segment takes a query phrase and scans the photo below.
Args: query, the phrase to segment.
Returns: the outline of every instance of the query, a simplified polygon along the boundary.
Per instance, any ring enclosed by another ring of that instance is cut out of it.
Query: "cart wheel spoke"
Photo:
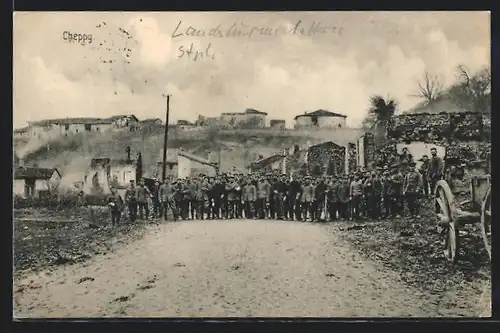
[[[481,232],[482,236],[485,247],[491,261],[491,245],[492,247],[491,238],[491,187],[489,187],[487,191],[481,207],[481,224],[480,222]]]
[[[456,261],[459,244],[459,233],[456,224],[455,224],[457,212],[456,206],[454,201],[454,197],[447,182],[441,179],[437,184],[435,190],[435,206],[438,211],[437,214],[440,226],[444,228],[442,236],[443,252],[444,255],[447,260],[453,263]]]

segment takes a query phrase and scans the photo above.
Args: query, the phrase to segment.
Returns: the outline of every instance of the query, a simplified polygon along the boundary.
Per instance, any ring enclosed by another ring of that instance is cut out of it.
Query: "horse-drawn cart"
[[[441,229],[441,234],[443,238],[444,255],[450,262],[455,263],[460,244],[460,228],[467,224],[476,223],[480,224],[481,232],[485,247],[491,261],[491,176],[486,161],[475,161],[461,167],[466,170],[465,174],[469,177],[470,181],[469,189],[470,193],[470,199],[460,202],[456,201],[455,196],[458,192],[451,189],[455,189],[453,175],[450,175],[450,169],[446,167],[445,176],[446,180],[441,180],[437,182],[434,192],[435,196],[435,206],[438,219],[438,225]]]

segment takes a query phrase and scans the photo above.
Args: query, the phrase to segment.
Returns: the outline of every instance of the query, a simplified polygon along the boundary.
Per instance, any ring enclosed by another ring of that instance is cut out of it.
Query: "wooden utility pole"
[[[163,160],[162,163],[162,181],[165,180],[166,176],[166,172],[167,154],[168,131],[169,119],[169,107],[170,95],[166,95],[167,100],[166,117],[165,127],[164,138]]]

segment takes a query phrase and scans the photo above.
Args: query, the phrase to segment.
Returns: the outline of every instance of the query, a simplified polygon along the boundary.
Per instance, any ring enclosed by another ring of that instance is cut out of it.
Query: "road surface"
[[[434,297],[411,288],[400,281],[398,274],[360,257],[328,224],[282,221],[220,220],[171,222],[152,226],[146,236],[105,255],[97,256],[84,263],[58,267],[51,272],[33,273],[14,284],[14,315],[21,318],[53,317],[271,317],[432,316],[436,316]]]

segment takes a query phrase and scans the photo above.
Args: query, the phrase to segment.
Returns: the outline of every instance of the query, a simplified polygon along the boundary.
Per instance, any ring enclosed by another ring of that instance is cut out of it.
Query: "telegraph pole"
[[[162,173],[162,182],[166,177],[166,172],[167,152],[168,133],[169,117],[169,107],[170,95],[166,95],[167,102],[166,115],[165,129],[164,136],[164,147],[163,152]],[[162,97],[165,97],[164,93]]]

